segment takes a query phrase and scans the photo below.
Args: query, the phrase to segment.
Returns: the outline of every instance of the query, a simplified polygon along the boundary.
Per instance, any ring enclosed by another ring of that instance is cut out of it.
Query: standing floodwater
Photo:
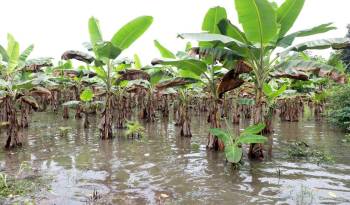
[[[342,143],[343,134],[335,130],[324,122],[309,121],[305,120],[298,123],[276,123],[276,131],[273,135],[273,144],[272,157],[268,156],[265,162],[259,163],[246,161],[239,171],[233,170],[230,164],[225,163],[223,153],[208,152],[205,147],[207,134],[209,128],[204,117],[195,117],[192,121],[192,139],[178,137],[178,131],[173,121],[143,124],[147,131],[147,136],[141,140],[133,140],[119,137],[112,140],[100,141],[96,126],[97,122],[92,119],[92,128],[84,130],[81,122],[74,120],[60,121],[54,114],[38,113],[33,116],[31,127],[22,134],[28,137],[23,148],[7,152],[0,150],[0,169],[9,174],[16,172],[22,163],[26,162],[41,175],[49,178],[48,182],[49,190],[41,190],[33,194],[37,204],[84,204],[91,199],[95,189],[98,196],[94,203],[129,204],[273,204],[277,203],[298,204],[318,204],[323,203],[350,204],[350,156],[348,152],[350,145]],[[317,164],[305,161],[288,159],[287,150],[288,141],[302,140],[312,145],[316,144],[332,155],[335,160],[334,164]],[[72,127],[67,136],[60,136],[59,127]],[[115,134],[122,136],[122,131],[115,130]],[[269,149],[267,144],[264,149]]]

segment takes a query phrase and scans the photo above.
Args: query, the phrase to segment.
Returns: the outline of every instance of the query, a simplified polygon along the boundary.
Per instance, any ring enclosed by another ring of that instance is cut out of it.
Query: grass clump
[[[0,199],[3,200],[10,200],[23,196],[28,196],[29,194],[33,193],[43,187],[49,188],[45,185],[46,181],[42,178],[38,176],[34,175],[32,176],[30,175],[26,177],[19,177],[23,174],[32,171],[31,167],[26,163],[22,163],[18,171],[14,176],[6,174],[7,173],[0,172]]]
[[[14,177],[10,177],[10,176],[3,173],[0,173],[0,198],[13,198],[19,196],[23,196],[33,192],[33,191],[37,190],[39,181],[34,179],[17,179]]]
[[[328,117],[329,121],[338,127],[339,127],[345,130],[349,131],[350,125],[350,85],[341,85],[343,86],[338,86],[333,89],[330,95],[329,100],[328,106],[329,113]]]
[[[289,158],[296,159],[305,159],[318,164],[323,163],[333,163],[334,161],[333,157],[321,149],[312,147],[310,146],[306,143],[302,141],[297,141],[289,146],[287,151]]]
[[[145,129],[139,122],[135,121],[128,121],[126,125],[127,129],[125,134],[126,134],[127,137],[132,138],[143,138],[141,137],[145,136]]]

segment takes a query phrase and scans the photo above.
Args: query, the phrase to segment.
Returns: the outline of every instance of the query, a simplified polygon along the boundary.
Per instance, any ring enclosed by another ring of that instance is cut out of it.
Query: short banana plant
[[[214,128],[210,129],[210,132],[224,142],[225,148],[224,150],[227,161],[234,164],[238,164],[242,159],[243,155],[243,149],[242,145],[244,144],[265,143],[267,140],[267,138],[261,135],[259,135],[265,127],[265,125],[260,123],[246,128],[239,136],[235,136],[235,134],[230,131],[221,129],[219,128]]]
[[[126,124],[127,129],[125,133],[125,134],[127,137],[136,138],[140,138],[144,136],[145,134],[145,129],[139,122],[135,121],[128,121]]]
[[[287,84],[283,84],[280,88],[276,88],[267,83],[265,83],[263,87],[263,92],[266,98],[267,110],[265,116],[265,122],[266,126],[263,132],[263,133],[268,134],[273,132],[272,123],[272,119],[274,111],[276,107],[276,102],[278,97],[284,93],[287,89]]]
[[[81,65],[76,68],[71,60],[60,60],[57,66],[53,68],[50,74],[54,76],[52,79],[56,82],[56,86],[52,89],[55,91],[55,99],[53,99],[53,105],[54,111],[57,111],[58,103],[61,100],[65,102],[72,100],[80,101],[80,94],[85,87],[89,87],[90,85],[95,83],[93,78],[97,75],[88,69],[90,67]],[[63,118],[69,118],[68,107],[64,105],[63,110]],[[76,110],[75,118],[81,118],[81,109],[79,105],[75,108]],[[59,95],[62,99],[57,99],[56,99]]]
[[[19,127],[28,127],[28,118],[30,109],[38,110],[39,106],[34,96],[38,96],[45,95],[50,97],[51,95],[50,91],[40,86],[41,80],[30,76],[26,74],[24,75],[23,69],[25,69],[26,64],[26,60],[32,51],[34,46],[30,46],[21,53],[20,52],[19,44],[11,34],[8,34],[7,41],[8,39],[8,46],[6,50],[2,47],[0,47],[0,57],[2,61],[0,67],[0,105],[1,109],[0,114],[0,121],[4,121],[9,123],[7,130],[8,139],[7,139],[5,147],[9,148],[21,145],[21,142],[19,136]],[[18,109],[19,107],[21,110],[21,119],[19,124],[17,117]]]
[[[89,128],[89,124],[90,125],[88,116],[92,106],[93,106],[98,103],[101,103],[98,101],[94,101],[93,103],[94,94],[92,90],[89,88],[87,88],[81,92],[79,101],[75,100],[76,101],[69,101],[64,103],[63,106],[69,108],[75,108],[75,110],[78,106],[84,114],[84,123],[83,121],[84,128]]]

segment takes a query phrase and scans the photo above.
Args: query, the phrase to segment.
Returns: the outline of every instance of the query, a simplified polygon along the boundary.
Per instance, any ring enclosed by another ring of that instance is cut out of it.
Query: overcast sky
[[[211,7],[219,5],[225,7],[232,22],[237,23],[233,0],[120,0],[4,0],[0,3],[2,8],[0,14],[1,23],[0,36],[0,43],[6,46],[6,36],[8,32],[12,33],[19,42],[22,50],[31,43],[35,44],[35,49],[31,57],[51,57],[58,58],[65,50],[76,49],[83,50],[82,43],[89,40],[87,23],[90,16],[94,16],[99,19],[104,39],[108,41],[122,25],[140,15],[150,15],[154,16],[154,22],[146,34],[128,49],[125,54],[131,56],[135,53],[139,54],[145,65],[153,58],[160,56],[153,45],[153,40],[157,39],[170,50],[174,51],[183,49],[186,42],[176,38],[176,33],[187,32],[201,32],[201,24],[206,11]],[[308,28],[324,23],[333,22],[339,29],[323,35],[318,38],[337,37],[343,37],[346,33],[346,26],[350,21],[349,14],[350,0],[307,0],[303,10],[292,31]]]

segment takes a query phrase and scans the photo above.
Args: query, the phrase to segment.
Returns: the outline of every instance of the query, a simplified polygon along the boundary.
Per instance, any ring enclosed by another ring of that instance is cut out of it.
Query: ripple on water
[[[43,174],[53,176],[51,183],[52,193],[47,195],[40,203],[45,204],[84,204],[95,189],[103,195],[103,199],[113,204],[229,204],[294,204],[298,202],[317,204],[324,203],[350,204],[350,157],[348,153],[348,147],[341,143],[342,134],[332,129],[324,122],[317,123],[310,121],[295,123],[276,123],[276,128],[273,138],[273,159],[261,163],[249,162],[244,155],[245,163],[238,172],[224,161],[224,153],[211,152],[206,150],[206,139],[209,127],[204,121],[195,116],[192,122],[193,138],[184,138],[178,137],[179,130],[174,126],[174,122],[146,125],[148,135],[143,141],[126,139],[121,136],[111,141],[100,141],[98,137],[97,120],[91,119],[93,123],[88,131],[78,127],[80,122],[72,119],[65,121],[58,120],[54,114],[36,113],[33,117],[34,121],[29,129],[25,132],[26,140],[24,149],[16,150],[11,154],[0,150],[0,170],[11,172],[18,169],[22,161],[28,162]],[[305,140],[308,144],[321,143],[334,155],[336,163],[331,165],[318,165],[302,161],[297,162],[286,160],[285,145],[294,140]],[[69,126],[73,128],[67,137],[61,137],[58,130],[59,126]]]

